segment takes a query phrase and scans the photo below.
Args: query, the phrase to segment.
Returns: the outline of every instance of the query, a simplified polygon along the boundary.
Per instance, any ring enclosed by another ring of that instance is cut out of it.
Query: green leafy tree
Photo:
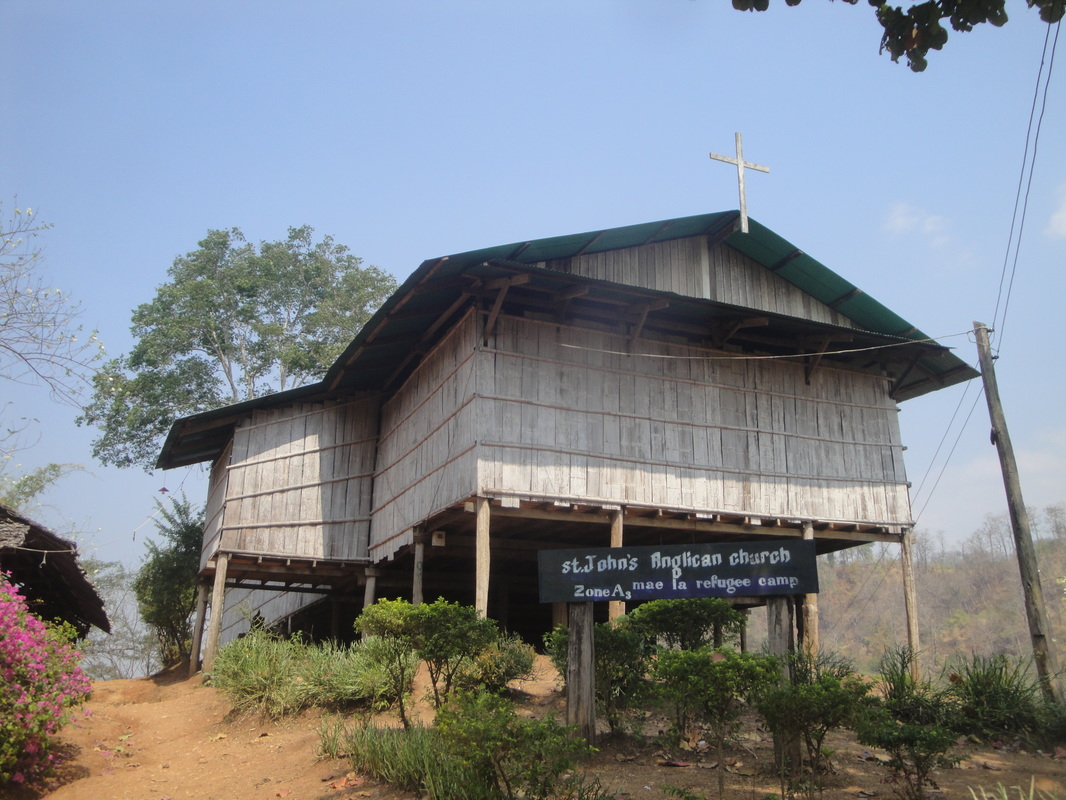
[[[929,50],[942,50],[948,39],[948,33],[943,24],[946,20],[956,32],[969,32],[977,25],[988,23],[1000,28],[1008,21],[1004,0],[928,0],[913,5],[905,12],[901,6],[892,6],[879,0],[869,0],[883,31],[880,51],[889,53],[894,62],[905,55],[911,69],[916,72],[925,71]],[[1066,9],[1066,0],[1027,0],[1029,7],[1037,7],[1042,21],[1053,23],[1060,21]],[[766,11],[770,0],[733,0],[733,7],[738,10]],[[800,5],[801,0],[785,0],[788,6]],[[843,0],[853,6],[860,0]]]
[[[137,342],[129,354],[107,362],[94,379],[94,392],[77,423],[97,427],[102,433],[93,443],[93,455],[104,463],[117,466],[152,465],[161,439],[175,418],[302,385],[323,374],[375,310],[395,290],[395,279],[376,267],[363,267],[360,259],[328,236],[315,243],[311,227],[290,228],[286,240],[250,245],[239,229],[211,230],[194,251],[176,258],[154,299],[133,311],[131,331]]]
[[[163,540],[161,545],[151,541],[147,543],[147,555],[133,582],[133,587],[142,619],[156,634],[160,657],[165,667],[172,665],[190,657],[191,619],[195,609],[196,597],[195,583],[198,572],[204,520],[204,510],[194,511],[190,500],[173,498],[169,508],[162,503],[156,502],[161,519],[156,521],[156,527]]]

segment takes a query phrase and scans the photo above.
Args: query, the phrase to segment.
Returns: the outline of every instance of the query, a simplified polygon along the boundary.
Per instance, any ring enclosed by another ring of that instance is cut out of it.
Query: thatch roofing
[[[111,629],[103,601],[79,563],[77,545],[7,506],[0,504],[0,571],[8,573],[27,601],[32,612],[45,621],[59,619],[68,622],[84,637],[93,625],[108,634]]]

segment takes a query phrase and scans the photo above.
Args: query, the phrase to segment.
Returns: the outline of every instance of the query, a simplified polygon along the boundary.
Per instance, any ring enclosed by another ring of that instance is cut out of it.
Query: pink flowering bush
[[[90,696],[90,681],[77,664],[81,655],[72,646],[69,631],[47,626],[29,612],[23,597],[11,583],[8,575],[0,573],[0,785],[28,781],[46,774],[54,764],[58,730],[71,719],[74,709]]]

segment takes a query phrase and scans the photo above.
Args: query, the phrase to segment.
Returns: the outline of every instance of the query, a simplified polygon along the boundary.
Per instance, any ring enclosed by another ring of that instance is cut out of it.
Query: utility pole
[[[1055,655],[1049,644],[1053,639],[1047,617],[1034,546],[1032,540],[1027,510],[1023,501],[1019,475],[999,395],[986,325],[975,321],[974,326],[985,393],[992,426],[992,438],[999,455],[1023,588],[1027,619],[1031,637],[1035,664],[1043,693],[1048,700],[1060,702],[1059,672]]]

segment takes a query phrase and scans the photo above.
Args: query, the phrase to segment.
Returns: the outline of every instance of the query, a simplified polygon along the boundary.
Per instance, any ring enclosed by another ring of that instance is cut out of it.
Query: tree
[[[919,72],[926,70],[928,50],[941,50],[948,40],[948,33],[942,23],[946,18],[955,31],[970,32],[977,24],[990,23],[998,28],[1008,21],[1004,0],[928,0],[911,6],[905,13],[901,6],[891,6],[878,0],[869,0],[883,29],[881,52],[888,51],[894,63],[904,54],[912,71]],[[1053,24],[1061,20],[1066,9],[1066,0],[1027,0],[1029,6],[1040,8],[1040,19]],[[770,0],[733,0],[733,7],[738,10],[766,11]],[[801,0],[785,0],[788,6],[800,5]],[[853,6],[859,0],[843,0]]]
[[[154,299],[133,311],[131,331],[137,342],[129,354],[109,361],[94,379],[94,394],[77,422],[98,427],[102,435],[92,443],[95,458],[114,466],[152,465],[161,439],[175,418],[303,385],[323,373],[396,286],[394,279],[377,267],[362,267],[361,260],[328,236],[314,243],[312,227],[290,228],[285,241],[249,244],[239,229],[211,230],[195,250],[175,259]]]
[[[154,523],[165,543],[147,542],[147,555],[133,582],[133,587],[142,619],[155,633],[163,666],[170,666],[189,657],[191,642],[191,618],[195,610],[196,596],[195,588],[204,523],[204,511],[194,512],[190,500],[173,498],[170,508],[157,501],[157,509],[162,519]]]
[[[52,226],[37,221],[31,208],[15,208],[6,219],[0,203],[0,378],[18,383],[45,384],[55,398],[72,404],[93,366],[103,356],[103,349],[94,333],[85,334],[76,322],[80,307],[58,289],[49,287],[41,276],[42,252],[36,244],[37,236]]]

